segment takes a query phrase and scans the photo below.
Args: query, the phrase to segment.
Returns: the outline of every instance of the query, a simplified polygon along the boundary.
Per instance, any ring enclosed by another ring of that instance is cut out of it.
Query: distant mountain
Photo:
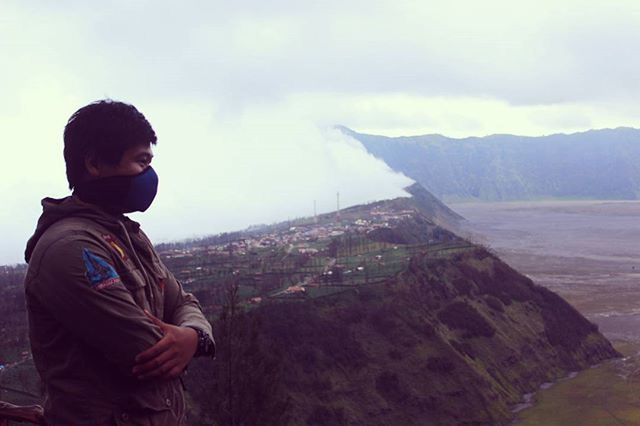
[[[545,198],[622,199],[631,200],[640,198],[640,130],[631,128],[604,129],[571,134],[558,134],[540,137],[527,137],[508,135],[496,135],[455,139],[436,134],[406,137],[389,137],[359,133],[339,125],[340,130],[360,141],[369,152],[383,160],[392,168],[414,179],[438,197],[446,201],[465,200],[525,200]]]

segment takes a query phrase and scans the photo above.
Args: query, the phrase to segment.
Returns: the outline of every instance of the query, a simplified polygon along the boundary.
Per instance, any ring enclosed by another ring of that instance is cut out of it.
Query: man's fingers
[[[156,325],[161,328],[161,329],[164,333],[165,327],[165,323],[150,313],[148,310],[144,309],[144,312],[147,317]]]
[[[165,337],[164,337],[154,345],[136,356],[135,361],[138,364],[145,362],[157,356],[161,353],[166,351],[171,345],[171,342]]]
[[[164,336],[154,345],[136,356],[136,363],[131,372],[140,379],[157,378],[171,378],[178,377],[184,369],[192,357],[197,345],[197,334],[194,330],[187,328],[183,328],[169,324],[164,323],[145,311],[145,313],[155,324],[162,325]]]
[[[163,374],[162,378],[165,379],[171,379],[179,376],[182,372],[184,368],[179,365],[174,367],[167,372]]]
[[[164,377],[178,367],[178,362],[174,360],[169,360],[151,371],[145,374],[140,375],[138,379],[149,379],[159,377]]]
[[[166,350],[162,352],[157,356],[141,364],[136,365],[133,370],[133,374],[139,375],[143,375],[163,365],[173,357],[173,354],[171,350]]]

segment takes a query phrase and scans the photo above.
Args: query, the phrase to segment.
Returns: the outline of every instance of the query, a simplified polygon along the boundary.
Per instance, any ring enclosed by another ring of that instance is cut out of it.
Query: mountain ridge
[[[591,129],[573,132],[559,132],[541,135],[527,135],[504,133],[493,133],[482,136],[473,136],[457,137],[449,136],[439,133],[432,133],[416,135],[403,135],[391,136],[377,135],[372,133],[358,132],[344,125],[338,124],[333,127],[348,135],[354,135],[386,138],[391,139],[443,138],[447,140],[460,141],[491,138],[504,136],[525,139],[531,139],[558,136],[576,136],[609,132],[621,132],[625,131],[636,132],[640,132],[640,128],[626,126],[610,127]]]
[[[556,134],[539,137],[497,134],[483,137],[453,138],[437,135],[390,137],[360,133],[339,125],[339,130],[361,142],[370,153],[386,162],[393,170],[400,172],[420,183],[437,197],[445,201],[501,201],[551,199],[613,199],[634,200],[640,197],[640,130],[627,127],[611,129],[599,129],[569,134]]]

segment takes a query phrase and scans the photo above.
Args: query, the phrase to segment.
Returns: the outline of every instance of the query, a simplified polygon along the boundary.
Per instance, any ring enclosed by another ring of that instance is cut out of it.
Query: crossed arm
[[[146,309],[144,312],[153,323],[161,329],[163,336],[155,345],[139,354],[135,358],[136,363],[131,372],[140,379],[160,378],[167,379],[179,376],[186,367],[193,357],[196,351],[198,342],[198,337],[196,331],[192,328],[168,324],[153,316]]]
[[[189,318],[206,322],[198,306],[193,304],[188,295],[179,288],[182,305],[176,305],[176,311],[170,321],[178,320],[177,325],[164,322],[141,309],[134,301],[129,291],[119,279],[114,279],[101,289],[87,278],[87,268],[82,256],[84,248],[104,259],[110,259],[109,253],[89,237],[76,237],[64,238],[52,244],[42,262],[34,287],[29,290],[64,328],[88,345],[96,349],[124,375],[143,379],[176,377],[182,372],[195,353],[197,346],[197,332],[185,325],[191,325]]]

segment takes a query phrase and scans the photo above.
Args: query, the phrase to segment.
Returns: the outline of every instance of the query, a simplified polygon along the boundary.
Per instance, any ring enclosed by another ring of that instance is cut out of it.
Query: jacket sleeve
[[[156,266],[165,282],[164,297],[164,309],[163,320],[171,324],[186,327],[192,327],[200,329],[206,333],[214,344],[215,349],[215,343],[211,325],[204,315],[200,303],[194,295],[185,291],[181,283],[175,277],[162,261],[153,246],[147,235],[141,229],[138,234],[152,250],[152,255],[155,260]]]
[[[182,284],[176,279],[170,271],[165,268],[171,282],[175,284],[177,288],[173,300],[168,301],[170,310],[167,314],[170,323],[181,326],[198,328],[206,332],[213,342],[213,335],[211,325],[204,315],[200,304],[196,297],[192,294],[184,291]]]
[[[134,362],[135,356],[155,344],[162,336],[162,331],[148,319],[141,308],[136,304],[112,264],[111,256],[108,251],[89,236],[75,234],[53,242],[46,250],[40,262],[37,275],[28,291],[68,332],[98,351],[123,374],[129,378]]]

